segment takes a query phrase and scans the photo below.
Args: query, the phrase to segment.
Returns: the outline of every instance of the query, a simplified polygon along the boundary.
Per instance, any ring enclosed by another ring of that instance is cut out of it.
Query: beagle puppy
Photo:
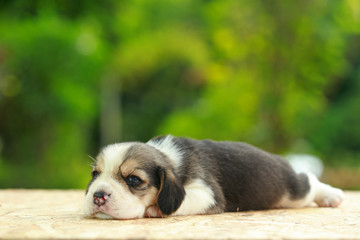
[[[337,207],[344,200],[344,195],[341,190],[322,183],[313,175],[309,173],[295,173],[288,163],[279,156],[268,153],[246,143],[225,141],[199,140],[169,136],[156,137],[146,143],[132,142],[112,144],[104,148],[97,157],[92,170],[92,178],[87,188],[84,207],[85,216],[106,219],[130,219],[148,217],[166,217],[172,215],[215,214],[225,212],[230,212],[279,208],[299,208],[308,206],[314,202],[321,207]]]

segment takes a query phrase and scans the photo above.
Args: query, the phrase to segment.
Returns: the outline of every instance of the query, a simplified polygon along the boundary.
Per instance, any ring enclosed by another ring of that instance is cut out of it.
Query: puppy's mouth
[[[91,217],[101,219],[117,219],[111,213],[111,209],[108,208],[108,206],[95,206],[91,215]]]

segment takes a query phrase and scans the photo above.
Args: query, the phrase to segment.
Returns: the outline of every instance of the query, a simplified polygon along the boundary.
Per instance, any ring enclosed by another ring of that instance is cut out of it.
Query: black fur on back
[[[173,140],[176,145],[182,152],[182,163],[176,173],[183,184],[189,183],[193,179],[200,178],[210,186],[214,193],[215,200],[217,204],[209,211],[215,213],[225,211],[236,211],[270,209],[286,194],[288,194],[292,200],[303,198],[309,191],[310,187],[307,176],[303,174],[296,174],[287,162],[279,156],[271,154],[245,143],[224,141],[219,142],[210,140],[196,140],[184,138],[174,138]]]

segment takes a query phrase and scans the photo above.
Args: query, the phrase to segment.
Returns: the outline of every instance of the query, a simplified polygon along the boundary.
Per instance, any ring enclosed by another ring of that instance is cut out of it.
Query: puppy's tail
[[[307,154],[288,154],[288,155],[284,157],[287,159],[294,170],[295,172],[300,173],[311,173],[317,177],[319,179],[321,176],[323,172],[324,167],[322,162],[321,159],[315,156]]]

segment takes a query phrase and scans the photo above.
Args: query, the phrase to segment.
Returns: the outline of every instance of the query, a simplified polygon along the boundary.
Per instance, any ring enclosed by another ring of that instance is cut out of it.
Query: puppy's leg
[[[314,188],[314,201],[318,206],[323,207],[337,207],[341,204],[344,199],[344,194],[342,190],[323,183],[319,181],[316,177],[310,174],[308,174],[309,180],[310,185],[313,190]]]
[[[344,199],[344,195],[342,190],[335,188],[321,182],[313,175],[309,173],[303,174],[298,174],[297,179],[299,179],[295,189],[293,188],[286,194],[282,198],[276,206],[278,208],[299,208],[308,206],[315,202],[318,206],[323,207],[335,207],[339,206]],[[304,191],[306,189],[305,195],[299,197],[299,191]],[[308,181],[304,181],[305,178]],[[302,181],[299,180],[302,179]]]

